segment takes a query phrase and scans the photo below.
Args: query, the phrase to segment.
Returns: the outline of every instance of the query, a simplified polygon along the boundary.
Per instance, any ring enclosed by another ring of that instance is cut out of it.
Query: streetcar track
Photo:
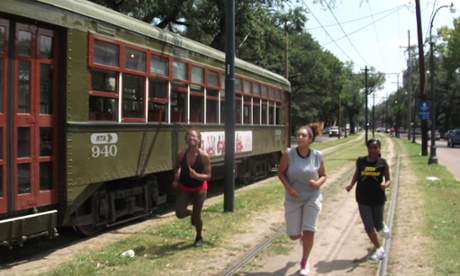
[[[221,275],[230,276],[247,263],[254,257],[270,245],[278,237],[284,234],[286,227],[283,226],[267,239],[252,250]],[[397,163],[390,167],[395,167],[394,173],[392,177],[392,185],[393,189],[391,195],[392,196],[387,225],[392,231],[396,201],[399,178],[400,162],[401,156],[399,141],[396,146],[397,150]],[[348,181],[349,181],[355,170],[350,170],[349,172],[342,176],[331,185],[327,186],[326,190],[322,192],[324,198]],[[391,238],[385,240],[384,245],[386,256],[380,263],[377,274],[381,276],[386,275],[388,260],[390,249]],[[330,257],[334,256],[338,251],[340,246],[336,246],[330,254]],[[339,239],[338,245],[343,243],[347,235],[342,235]],[[349,223],[345,231],[345,233],[352,230],[351,223]],[[323,151],[324,152],[331,152],[336,146]],[[358,212],[352,218],[352,222],[358,218]],[[395,146],[394,143],[391,150],[395,150]]]

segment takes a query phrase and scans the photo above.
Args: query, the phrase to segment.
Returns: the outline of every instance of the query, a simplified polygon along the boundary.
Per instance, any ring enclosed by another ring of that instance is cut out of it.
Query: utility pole
[[[234,93],[235,89],[234,85],[235,81],[234,75],[235,71],[235,7],[234,0],[227,0],[225,5],[226,31],[226,62],[225,71],[226,75],[225,84],[225,135],[225,154],[224,158],[225,170],[224,208],[224,212],[234,212],[234,206],[235,174],[235,97]]]
[[[368,139],[368,69],[366,65],[365,67],[365,144],[367,143]]]
[[[417,30],[418,41],[419,55],[419,67],[420,81],[419,85],[420,87],[419,91],[421,100],[424,101],[426,100],[425,87],[426,78],[425,77],[426,72],[425,71],[424,53],[423,46],[423,39],[421,21],[420,0],[415,0],[416,8]],[[421,139],[422,137],[421,154],[423,156],[427,156],[427,120],[421,120]]]
[[[411,138],[411,118],[412,118],[411,114],[412,108],[411,109],[412,103],[412,78],[411,63],[411,59],[410,30],[408,30],[408,49],[407,47],[408,55],[408,69],[409,69],[407,90],[408,92],[408,115],[407,120],[408,140],[412,139]],[[415,122],[412,123],[415,125]]]

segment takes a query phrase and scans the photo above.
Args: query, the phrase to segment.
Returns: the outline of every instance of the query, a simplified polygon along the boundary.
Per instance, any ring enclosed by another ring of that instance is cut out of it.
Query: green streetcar
[[[56,227],[69,226],[86,235],[96,234],[107,227],[148,215],[158,206],[163,203],[171,192],[172,169],[176,152],[185,146],[184,137],[186,127],[197,126],[203,134],[202,148],[211,156],[214,178],[224,178],[225,98],[225,54],[201,44],[83,0],[2,0],[0,7],[0,246],[22,245],[26,240],[41,236],[58,236]],[[277,163],[288,142],[290,83],[283,77],[241,60],[235,59],[235,152],[236,176],[246,183],[266,176]]]

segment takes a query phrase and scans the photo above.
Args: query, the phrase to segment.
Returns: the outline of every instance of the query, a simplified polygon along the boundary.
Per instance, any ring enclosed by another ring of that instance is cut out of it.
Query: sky
[[[407,67],[407,48],[409,44],[409,38],[412,46],[418,45],[417,24],[415,9],[415,0],[336,0],[336,6],[329,8],[317,3],[313,5],[313,0],[298,0],[297,5],[303,6],[309,13],[307,17],[306,29],[321,46],[332,53],[342,62],[351,61],[355,64],[355,72],[364,71],[365,66],[374,68],[379,72],[386,73],[386,81],[384,89],[369,97],[369,106],[383,102],[388,96],[396,91],[398,86],[402,87],[402,73]],[[439,0],[420,0],[423,41],[429,38],[431,17],[437,8],[445,5],[450,6],[453,1]],[[452,14],[449,8],[440,8],[433,19],[432,35],[436,35],[436,29],[442,26],[453,28],[453,19],[460,17],[460,1],[453,0],[456,12]],[[429,45],[427,42],[424,49],[426,54],[429,50]]]

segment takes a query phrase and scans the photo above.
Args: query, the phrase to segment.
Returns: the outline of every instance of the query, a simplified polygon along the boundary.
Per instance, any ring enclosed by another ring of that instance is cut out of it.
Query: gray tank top
[[[299,192],[300,196],[299,198],[292,198],[286,190],[285,192],[286,200],[304,200],[312,196],[317,196],[321,193],[319,188],[317,189],[310,189],[308,181],[311,179],[318,180],[318,170],[319,170],[322,158],[322,152],[314,149],[310,148],[310,152],[307,157],[303,157],[299,155],[296,148],[288,148],[288,169],[286,172],[286,177],[290,184]]]

